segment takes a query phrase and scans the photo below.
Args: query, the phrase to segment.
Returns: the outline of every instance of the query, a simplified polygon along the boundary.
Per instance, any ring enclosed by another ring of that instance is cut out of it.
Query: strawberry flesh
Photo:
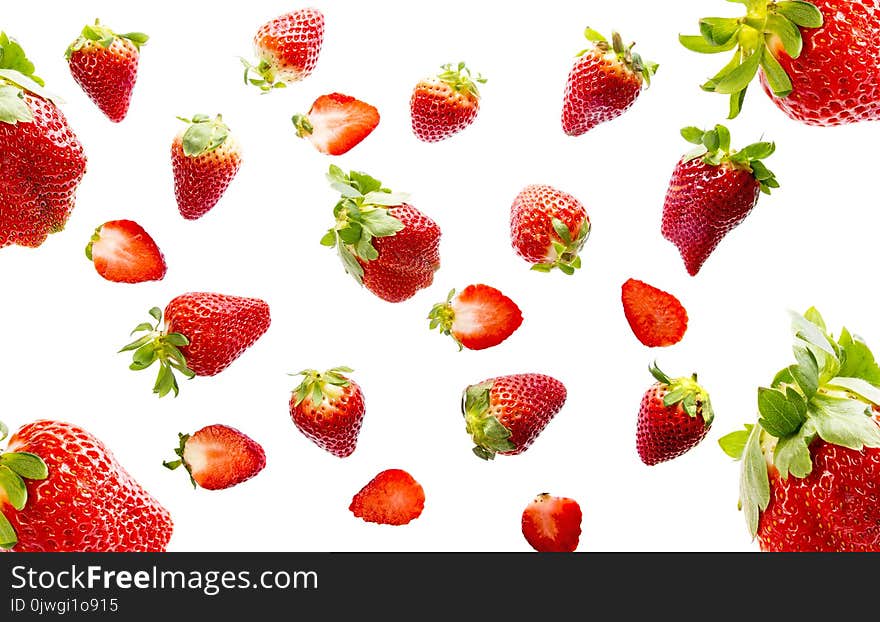
[[[523,510],[521,521],[521,526],[523,535],[532,548],[539,552],[572,552],[576,550],[581,533],[582,512],[578,503],[570,498],[554,496],[544,493],[539,495]]]
[[[200,487],[210,490],[224,489],[241,483],[255,476],[265,467],[266,459],[264,450],[258,443],[236,429],[224,425],[216,424],[202,428],[189,437],[186,441],[182,457],[193,479]]]
[[[117,220],[108,222],[97,228],[87,250],[99,275],[110,281],[125,283],[136,283],[163,279],[167,269],[163,254],[150,236],[138,223],[128,220]]]
[[[424,508],[425,496],[423,488],[408,472],[398,469],[390,469],[381,472],[363,487],[352,499],[349,509],[355,516],[367,522],[397,526],[407,524],[420,516]]]
[[[303,132],[319,152],[331,155],[341,155],[349,151],[367,137],[378,125],[380,118],[376,108],[364,102],[343,94],[333,93],[319,97],[313,104],[307,116],[308,125],[312,128]]]
[[[481,284],[468,286],[452,299],[451,305],[454,315],[451,330],[452,335],[465,347],[472,350],[480,350],[495,346],[507,339],[521,324],[523,319],[519,307],[509,298],[493,287]]]
[[[622,285],[622,302],[625,316],[634,334],[641,343],[650,347],[664,347],[673,345],[681,341],[687,329],[688,318],[686,310],[675,296],[641,281],[630,278]]]

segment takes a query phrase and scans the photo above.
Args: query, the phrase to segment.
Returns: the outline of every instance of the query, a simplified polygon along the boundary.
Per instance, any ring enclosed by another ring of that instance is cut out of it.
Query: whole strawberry
[[[632,106],[644,88],[648,86],[658,67],[656,63],[643,60],[639,54],[631,52],[634,44],[625,45],[619,33],[613,31],[611,44],[603,35],[588,27],[584,34],[594,46],[580,52],[569,73],[564,93],[562,113],[562,129],[568,136],[579,136],[600,124],[617,118]]]
[[[319,447],[338,457],[346,457],[352,454],[355,449],[365,413],[364,397],[360,386],[346,375],[354,370],[347,367],[336,367],[323,372],[311,369],[294,374],[304,376],[302,382],[293,390],[289,402],[289,410],[291,418],[299,431]]]
[[[769,387],[758,388],[759,421],[718,440],[725,453],[742,462],[740,503],[750,534],[765,552],[880,552],[880,466],[880,422],[876,413],[880,402],[880,368],[866,343],[844,328],[836,339],[830,335],[819,312],[812,308],[803,315],[792,314],[793,347],[795,363],[778,372]]]
[[[159,371],[153,392],[162,397],[173,391],[176,397],[180,389],[174,374],[175,369],[189,379],[195,376],[212,376],[221,372],[240,356],[268,330],[270,323],[270,312],[268,304],[260,299],[209,292],[190,292],[175,297],[165,306],[163,327],[163,312],[156,306],[148,312],[156,323],[141,323],[131,333],[147,333],[123,348],[119,352],[133,351],[132,371],[145,370],[158,360]]]
[[[202,428],[191,434],[178,434],[179,446],[174,450],[179,459],[163,462],[163,466],[173,471],[183,465],[190,477],[193,487],[200,487],[207,490],[222,490],[242,483],[252,478],[262,471],[266,463],[265,451],[259,443],[235,428],[221,424],[213,424]]]
[[[443,65],[441,73],[433,77],[420,80],[413,90],[410,101],[410,110],[412,131],[419,140],[426,142],[437,142],[448,138],[458,133],[474,122],[479,110],[480,94],[476,83],[483,84],[488,80],[479,75],[473,79],[465,63],[461,62],[455,67],[450,64]]]
[[[768,194],[779,185],[774,175],[761,161],[775,151],[775,144],[766,142],[755,143],[738,151],[731,149],[730,133],[723,125],[716,125],[713,130],[705,131],[692,127],[682,129],[681,134],[688,141],[699,146],[679,160],[672,174],[663,205],[661,234],[678,248],[688,274],[695,276],[723,238],[742,222],[756,205],[761,192]]]
[[[643,394],[638,413],[636,439],[636,446],[639,457],[645,464],[651,466],[677,458],[697,446],[706,436],[711,427],[714,417],[708,393],[698,384],[696,374],[690,377],[671,379],[653,363],[649,369],[657,381]]]
[[[428,315],[429,327],[451,337],[458,344],[459,349],[480,350],[496,346],[505,340],[517,330],[523,321],[522,314],[516,303],[496,288],[483,284],[477,284],[468,286],[456,295],[455,289],[449,293],[445,302],[434,305]]]
[[[510,213],[510,234],[512,246],[518,255],[533,265],[531,269],[542,272],[549,272],[555,268],[568,275],[572,275],[581,265],[580,253],[590,234],[590,220],[582,203],[575,196],[546,185],[528,185],[514,198]]]
[[[27,247],[40,247],[50,234],[63,230],[74,206],[76,191],[86,170],[86,158],[81,144],[64,115],[43,88],[43,80],[34,75],[34,67],[18,43],[0,31],[0,171],[0,248],[14,244]]]
[[[548,493],[541,493],[530,502],[523,511],[521,518],[521,527],[524,538],[536,552],[574,552],[578,546],[581,533],[582,511],[576,500],[566,497],[553,496]]]
[[[73,78],[86,94],[111,121],[120,122],[127,116],[138,71],[140,48],[150,39],[146,34],[136,32],[117,34],[96,20],[94,25],[86,25],[77,39],[68,46],[65,55]]]
[[[536,373],[527,373],[495,377],[467,387],[462,394],[462,410],[468,432],[475,444],[473,451],[480,459],[491,460],[497,455],[517,455],[527,450],[550,421],[561,409],[566,400],[567,392],[563,383],[553,377]]]
[[[123,219],[106,222],[96,228],[85,249],[86,256],[93,264],[97,273],[108,281],[122,283],[137,283],[164,279],[167,269],[163,253],[149,234],[136,222]]]
[[[0,547],[18,552],[158,552],[165,551],[173,531],[173,522],[167,510],[135,481],[100,440],[79,426],[61,421],[39,420],[21,427],[9,440],[7,452],[0,455]]]
[[[179,212],[185,219],[192,220],[202,217],[218,203],[241,166],[241,150],[240,146],[219,114],[212,119],[208,115],[198,114],[191,119],[178,118],[188,125],[176,135],[171,145],[171,160],[175,195]]]
[[[324,17],[322,12],[315,8],[302,8],[279,16],[263,24],[256,33],[253,42],[255,52],[259,63],[255,66],[242,59],[245,68],[244,81],[257,87],[264,93],[304,79],[315,69],[322,48],[324,32]]]
[[[336,248],[346,270],[355,280],[378,297],[389,302],[402,302],[412,297],[420,290],[432,284],[435,271],[440,267],[439,246],[441,231],[435,222],[406,201],[407,195],[393,193],[382,186],[381,182],[363,173],[352,171],[347,175],[337,166],[331,165],[328,175],[331,186],[342,195],[334,210],[335,225],[320,240],[323,245]]]

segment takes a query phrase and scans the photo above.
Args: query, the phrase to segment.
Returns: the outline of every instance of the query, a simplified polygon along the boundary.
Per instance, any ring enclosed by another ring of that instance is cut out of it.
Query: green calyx
[[[760,513],[766,509],[770,499],[768,461],[772,462],[782,479],[791,476],[803,478],[810,474],[813,466],[809,446],[816,438],[860,452],[864,448],[880,448],[880,427],[873,417],[873,407],[880,406],[880,367],[865,342],[844,327],[836,339],[828,333],[823,318],[813,307],[803,315],[792,313],[793,350],[795,362],[778,372],[769,386],[759,388],[757,393],[758,421],[742,430],[727,435],[719,440],[720,447],[731,457],[742,462],[740,490],[740,507],[744,511],[750,534],[756,536]]]
[[[686,377],[672,379],[659,369],[654,361],[649,367],[650,372],[658,382],[666,387],[666,392],[663,398],[663,405],[667,408],[678,404],[682,405],[682,409],[689,417],[700,417],[706,427],[710,426],[714,418],[714,413],[708,393],[698,383],[696,374]]]
[[[0,32],[0,122],[14,124],[21,122],[33,122],[33,114],[24,98],[24,92],[30,92],[48,100],[59,101],[59,99],[44,89],[44,81],[34,74],[35,69],[33,63],[27,58],[23,49],[17,41],[8,37],[5,32]]]
[[[287,84],[285,82],[275,79],[275,70],[272,64],[266,60],[262,60],[256,65],[251,64],[247,59],[239,57],[244,69],[244,83],[259,88],[263,95],[275,89],[286,88]]]
[[[85,26],[76,40],[69,45],[65,52],[65,59],[70,60],[72,53],[79,50],[91,42],[97,43],[104,48],[109,48],[116,39],[128,39],[138,49],[148,41],[149,36],[143,33],[137,32],[118,34],[105,26],[100,24],[100,20],[96,19],[94,24],[90,24]]]
[[[189,475],[193,488],[197,488],[197,484],[192,475],[190,465],[185,461],[183,457],[187,441],[191,438],[189,434],[178,433],[179,441],[179,446],[173,450],[178,457],[178,459],[171,461],[163,461],[162,465],[170,470],[175,470],[183,465]]]
[[[695,52],[706,54],[734,51],[733,57],[723,69],[701,86],[703,90],[730,96],[729,118],[733,119],[740,113],[748,86],[761,69],[771,90],[777,97],[784,98],[792,92],[793,87],[789,77],[773,53],[781,47],[790,58],[798,58],[803,48],[802,28],[820,28],[823,24],[823,15],[815,5],[805,1],[728,0],[745,4],[747,8],[746,16],[739,18],[705,18],[699,21],[701,35],[680,35],[679,40],[684,47]]]
[[[762,192],[769,195],[772,188],[778,188],[779,184],[773,172],[768,169],[762,160],[773,154],[775,150],[775,143],[769,142],[759,142],[751,144],[739,150],[731,150],[731,138],[729,130],[724,125],[716,125],[712,130],[704,131],[694,127],[686,127],[681,130],[682,138],[698,146],[686,155],[683,160],[688,161],[700,157],[706,164],[717,166],[726,163],[736,168],[750,171],[759,183]]]
[[[2,511],[4,503],[7,503],[17,511],[23,510],[27,504],[28,494],[25,480],[45,480],[48,476],[48,468],[43,459],[33,453],[25,452],[5,452],[0,455],[0,549],[9,550],[17,544],[18,540],[15,530]],[[0,421],[0,441],[5,440],[8,434],[8,429],[4,423]]]
[[[493,385],[490,381],[479,384],[468,386],[462,394],[462,411],[465,419],[466,429],[475,444],[472,450],[475,455],[484,460],[493,460],[497,452],[514,450],[516,446],[510,440],[511,433],[491,412],[490,396]]]
[[[437,76],[438,79],[447,84],[455,91],[465,93],[471,95],[475,98],[479,99],[480,95],[477,84],[485,84],[488,80],[479,74],[474,78],[464,62],[460,62],[455,66],[451,64],[446,64],[441,66],[441,71]]]
[[[188,368],[185,358],[179,348],[190,344],[188,338],[180,333],[168,333],[162,327],[162,312],[157,306],[148,311],[156,324],[146,322],[138,325],[130,334],[147,333],[123,347],[119,352],[133,351],[133,361],[129,367],[137,372],[148,368],[158,360],[159,370],[153,390],[160,398],[171,392],[177,397],[179,388],[174,372],[175,370],[189,379],[195,377],[195,372]]]
[[[222,120],[222,115],[218,114],[212,119],[209,115],[197,114],[190,119],[182,117],[176,117],[189,125],[182,136],[182,146],[184,154],[188,157],[196,157],[215,150],[225,143],[230,133],[228,126]]]
[[[587,39],[594,44],[594,48],[604,55],[613,53],[619,62],[623,63],[629,70],[638,75],[644,80],[646,86],[650,86],[651,80],[659,68],[659,64],[642,58],[641,55],[632,51],[635,43],[625,44],[619,32],[612,32],[612,39],[610,43],[599,31],[586,27],[584,34]],[[588,50],[583,50],[576,55],[583,56]]]
[[[296,130],[297,137],[303,138],[311,134],[314,129],[307,115],[303,114],[295,114],[291,120]]]
[[[556,239],[551,241],[555,256],[552,260],[532,265],[531,269],[538,272],[549,273],[554,269],[558,269],[565,274],[570,276],[574,274],[577,269],[581,268],[582,263],[579,254],[588,239],[591,228],[589,220],[585,220],[575,237],[568,226],[558,218],[552,217],[551,222]]]
[[[463,345],[460,341],[451,331],[455,318],[455,313],[452,304],[456,289],[452,289],[449,293],[445,302],[435,304],[426,318],[430,320],[429,325],[430,330],[439,329],[442,334],[452,337],[458,346],[459,351],[463,350]]]
[[[352,382],[342,374],[352,373],[353,369],[343,366],[338,366],[322,372],[312,369],[306,369],[290,376],[303,376],[301,383],[293,390],[294,400],[294,406],[299,406],[304,400],[309,399],[313,406],[319,406],[323,401],[325,396],[332,400],[341,393],[340,388],[349,386]]]
[[[408,195],[400,193],[392,193],[388,188],[383,188],[381,182],[363,173],[352,171],[346,175],[338,166],[331,165],[327,177],[332,188],[341,194],[341,198],[334,208],[335,225],[321,239],[321,245],[336,248],[347,272],[360,284],[363,280],[363,269],[357,259],[367,262],[378,259],[378,252],[372,244],[374,238],[393,236],[404,227],[403,223],[388,213],[388,208],[399,205],[405,201]]]

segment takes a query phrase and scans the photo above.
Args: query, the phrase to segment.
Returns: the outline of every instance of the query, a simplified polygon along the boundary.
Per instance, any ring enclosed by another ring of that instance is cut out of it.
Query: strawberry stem
[[[133,361],[129,367],[135,371],[140,371],[148,368],[158,361],[159,371],[152,391],[161,398],[171,392],[178,396],[179,386],[175,374],[175,370],[190,379],[196,375],[187,365],[186,358],[178,348],[189,345],[189,338],[179,333],[170,333],[159,327],[162,323],[162,312],[157,306],[148,311],[152,318],[156,321],[155,325],[148,322],[140,324],[130,334],[147,333],[124,347],[118,352],[133,351]]]
[[[0,455],[0,549],[8,550],[13,548],[18,542],[18,538],[14,528],[3,512],[5,503],[9,505],[18,512],[24,509],[28,500],[28,493],[25,480],[45,480],[49,474],[48,467],[42,458],[32,453],[26,452],[5,452]],[[4,423],[0,421],[0,441],[5,440],[8,434],[8,429]]]
[[[217,114],[212,120],[209,115],[198,113],[191,118],[177,117],[180,121],[189,124],[182,137],[182,146],[184,154],[188,157],[196,157],[216,150],[226,142],[230,135],[229,127],[223,122],[221,114]]]
[[[469,94],[476,98],[481,97],[476,83],[484,84],[488,81],[480,73],[474,78],[464,62],[459,62],[457,66],[450,64],[446,64],[441,67],[442,71],[437,76],[438,79],[444,82],[457,92],[464,92]]]
[[[651,80],[659,67],[658,63],[643,59],[641,55],[632,51],[636,43],[625,44],[619,32],[613,30],[611,43],[599,32],[587,26],[584,32],[584,36],[593,43],[594,47],[604,55],[613,53],[619,62],[623,63],[628,69],[642,78],[646,86],[650,86]],[[589,50],[583,50],[577,54],[578,57],[584,54]]]
[[[451,331],[455,318],[455,312],[451,303],[455,294],[455,289],[452,289],[449,293],[445,302],[435,304],[432,308],[427,317],[430,321],[429,326],[430,330],[439,329],[442,334],[449,336],[458,344],[459,351],[463,351],[463,344]]]
[[[353,369],[343,366],[338,366],[322,372],[312,369],[307,369],[291,375],[304,377],[300,384],[292,391],[295,396],[294,405],[298,406],[305,400],[309,398],[313,406],[317,407],[323,402],[325,395],[332,399],[340,393],[339,387],[350,387],[351,381],[343,375],[354,371]]]
[[[466,430],[476,445],[471,449],[475,455],[484,460],[493,460],[497,452],[514,450],[515,446],[509,439],[512,434],[498,419],[490,414],[490,393],[493,386],[491,382],[468,386],[462,395],[462,410],[466,424]]]
[[[184,466],[188,474],[193,487],[196,488],[197,484],[191,473],[191,466],[187,463],[183,457],[187,441],[191,438],[189,434],[178,433],[179,441],[179,446],[174,449],[174,453],[178,456],[178,460],[168,461],[163,461],[162,465],[170,470],[175,470],[181,466]]]
[[[684,156],[685,162],[700,157],[703,162],[711,166],[718,166],[725,164],[741,169],[748,170],[760,184],[761,191],[769,195],[772,189],[780,187],[774,173],[767,168],[762,160],[773,154],[775,150],[775,142],[759,142],[751,144],[739,150],[732,149],[730,131],[724,126],[719,124],[710,130],[704,131],[694,127],[686,127],[681,130],[682,137],[689,142],[698,146]]]

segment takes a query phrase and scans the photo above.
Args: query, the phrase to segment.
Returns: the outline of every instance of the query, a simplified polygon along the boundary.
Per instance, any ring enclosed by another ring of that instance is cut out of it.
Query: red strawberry
[[[673,345],[681,341],[686,331],[688,322],[687,312],[675,296],[639,280],[630,278],[622,285],[622,303],[625,316],[634,334],[641,343],[650,347],[663,347]]]
[[[308,138],[318,151],[330,155],[342,155],[350,150],[366,138],[378,125],[380,118],[378,111],[375,107],[349,96],[338,93],[331,93],[317,98],[307,115],[299,114],[293,116],[292,121],[300,138]]]
[[[711,427],[714,416],[708,393],[698,384],[696,374],[690,377],[671,379],[652,364],[649,369],[657,381],[643,394],[638,414],[636,445],[639,456],[646,465],[652,466],[678,457],[691,450],[704,439]]]
[[[18,552],[158,552],[165,551],[173,530],[173,522],[167,510],[131,477],[101,441],[79,426],[59,421],[39,420],[24,426],[10,438],[7,452],[0,456],[0,547]]]
[[[529,373],[495,377],[467,387],[462,394],[462,409],[468,433],[476,444],[472,451],[483,460],[494,460],[495,454],[516,455],[526,451],[554,416],[560,411],[566,400],[567,394],[565,386],[559,381],[549,376],[535,373]]]
[[[239,170],[241,163],[241,148],[219,114],[213,119],[203,114],[196,114],[192,119],[178,118],[188,125],[174,137],[171,149],[171,159],[176,200],[180,214],[187,220],[199,219],[216,205]]]
[[[65,55],[73,78],[86,94],[111,121],[120,122],[126,117],[137,77],[140,49],[150,38],[145,34],[136,32],[123,34],[116,34],[96,20],[94,25],[86,25],[77,39],[68,46]]]
[[[264,93],[304,79],[315,69],[322,48],[324,31],[324,17],[321,11],[315,8],[303,8],[281,15],[262,25],[258,30],[253,40],[255,52],[259,60],[255,67],[242,58],[245,68],[244,81],[258,87]]]
[[[352,372],[348,367],[337,367],[322,373],[311,369],[305,370],[295,375],[303,375],[304,379],[293,391],[288,405],[291,417],[298,430],[319,447],[338,457],[346,457],[352,454],[355,449],[365,413],[364,397],[360,386],[344,374]]]
[[[571,195],[546,185],[528,185],[515,197],[510,214],[510,232],[513,248],[522,258],[533,264],[532,269],[542,272],[550,272],[554,267],[570,276],[582,265],[579,255],[590,233],[590,221],[585,209],[579,200]]]
[[[683,36],[679,38],[685,47],[703,54],[735,50],[735,60],[702,86],[703,90],[731,95],[730,118],[737,116],[741,109],[747,86],[757,73],[765,91],[782,111],[792,119],[814,126],[831,126],[880,119],[880,14],[880,7],[875,0],[814,0],[810,2],[749,2],[748,19],[726,18],[707,18],[700,21],[701,36]]]
[[[459,349],[482,350],[499,344],[509,337],[521,324],[523,319],[519,307],[499,290],[484,284],[467,285],[457,296],[454,289],[450,292],[445,303],[439,303],[434,306],[428,316],[431,329],[439,328],[442,334],[451,336],[459,346]]]
[[[86,158],[81,144],[62,113],[42,87],[43,81],[33,74],[34,68],[19,45],[0,31],[0,169],[0,248],[14,244],[27,247],[39,247],[49,234],[63,230],[74,206],[76,190],[86,170]]]
[[[664,201],[661,227],[662,235],[678,248],[688,273],[694,276],[725,236],[742,222],[755,206],[760,192],[770,194],[771,189],[780,187],[773,173],[761,161],[775,151],[774,143],[758,142],[737,151],[730,148],[730,133],[724,126],[716,125],[715,129],[704,132],[692,126],[681,130],[683,138],[699,146],[681,159],[674,169]]]
[[[410,101],[411,124],[413,132],[418,139],[427,142],[437,142],[448,138],[464,129],[474,121],[479,111],[480,94],[477,85],[486,83],[486,79],[481,76],[473,77],[463,62],[454,67],[450,64],[442,65],[442,72],[436,76],[419,81],[414,88]]]
[[[164,467],[173,470],[183,465],[188,472],[193,485],[209,490],[225,489],[246,481],[257,475],[266,465],[265,453],[261,445],[235,428],[220,424],[214,424],[202,428],[191,434],[179,434],[179,447],[174,450],[180,459],[163,462]]]
[[[594,46],[580,52],[569,73],[564,94],[562,114],[562,128],[568,136],[579,136],[600,124],[616,119],[633,105],[644,87],[649,86],[652,77],[658,68],[658,64],[642,60],[640,55],[632,52],[633,44],[625,45],[619,33],[613,31],[611,44],[603,35],[588,27],[585,32],[586,37]]]
[[[367,522],[397,526],[407,524],[420,516],[424,508],[425,496],[423,488],[408,472],[398,469],[389,469],[379,473],[358,492],[353,497],[349,509],[355,516]]]
[[[167,268],[163,254],[149,234],[136,222],[128,220],[114,220],[97,227],[86,248],[86,257],[93,262],[97,273],[109,281],[127,283],[137,283],[164,279]]]
[[[158,360],[160,366],[153,392],[162,397],[173,391],[176,397],[179,388],[174,373],[175,369],[189,378],[196,376],[213,376],[224,370],[267,331],[270,324],[270,312],[268,304],[260,299],[214,293],[192,292],[177,296],[168,303],[164,311],[164,328],[161,328],[163,313],[158,307],[152,308],[150,314],[157,324],[145,323],[138,325],[132,333],[143,332],[148,333],[122,348],[120,352],[133,351],[133,362],[129,367],[136,371],[146,369]]]
[[[406,195],[393,193],[382,186],[379,181],[363,173],[352,171],[347,175],[337,166],[331,165],[328,177],[332,187],[343,195],[334,208],[335,226],[326,233],[320,242],[326,246],[335,246],[347,272],[359,283],[380,298],[389,302],[399,302],[409,299],[422,289],[432,284],[434,273],[440,267],[439,246],[441,232],[435,222],[406,202]]]
[[[527,505],[522,514],[521,525],[523,535],[532,548],[539,552],[574,552],[578,545],[581,532],[582,511],[579,505],[574,499],[542,493]]]

